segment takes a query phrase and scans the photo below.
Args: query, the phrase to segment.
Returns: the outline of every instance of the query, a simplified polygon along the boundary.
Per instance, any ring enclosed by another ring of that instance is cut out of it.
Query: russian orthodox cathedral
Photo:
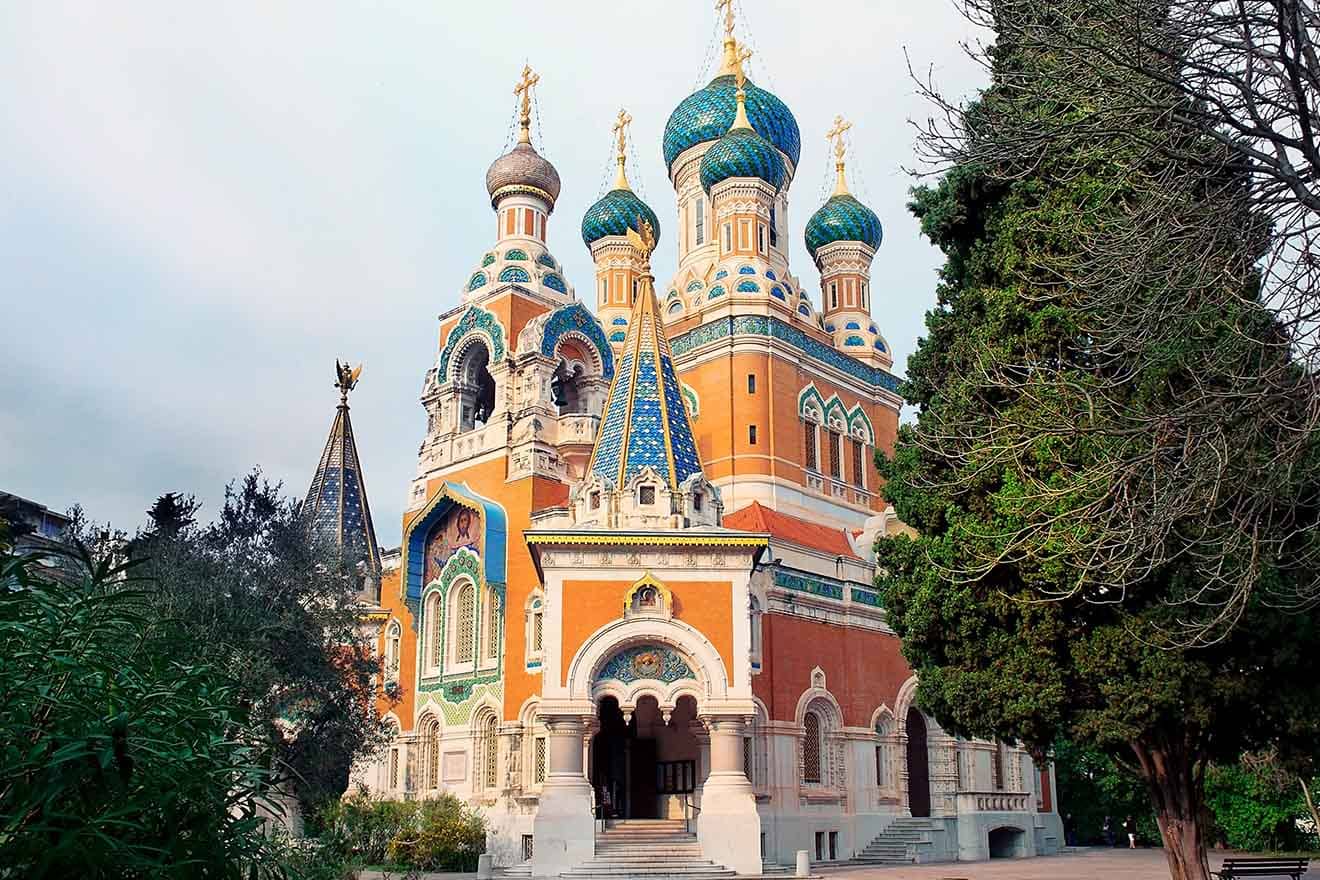
[[[529,136],[535,73],[522,72],[517,143],[486,174],[496,237],[461,285],[457,306],[439,317],[437,347],[420,396],[428,418],[397,551],[381,552],[376,543],[346,401],[358,375],[340,368],[341,404],[308,497],[313,523],[359,559],[376,587],[368,619],[384,664],[380,712],[395,732],[390,747],[352,782],[385,797],[413,799],[448,791],[483,811],[491,831],[487,850],[513,875],[613,876],[676,859],[691,876],[762,873],[806,850],[812,860],[928,861],[1053,853],[1062,843],[1051,772],[1014,746],[953,738],[914,705],[915,684],[875,588],[873,543],[905,529],[885,502],[873,461],[894,444],[901,404],[889,347],[872,314],[871,266],[883,237],[878,216],[848,191],[844,120],[829,131],[838,183],[806,225],[806,250],[820,272],[820,292],[805,291],[790,266],[789,195],[802,156],[800,127],[784,102],[746,78],[730,0],[723,0],[723,63],[716,77],[676,106],[661,145],[676,198],[677,267],[659,284],[650,257],[665,225],[628,183],[625,112],[614,121],[617,179],[579,223],[596,275],[580,298],[551,249],[549,229],[562,181]]]

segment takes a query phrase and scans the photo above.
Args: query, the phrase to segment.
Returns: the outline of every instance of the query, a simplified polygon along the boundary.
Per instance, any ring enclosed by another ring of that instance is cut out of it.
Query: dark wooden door
[[[910,812],[913,817],[929,817],[931,809],[928,757],[927,728],[922,714],[915,708],[910,708],[907,716],[906,723],[907,743],[908,795]]]
[[[656,741],[652,739],[635,739],[630,742],[629,804],[630,812],[629,818],[638,819],[658,818],[657,804],[656,771],[657,758]]]

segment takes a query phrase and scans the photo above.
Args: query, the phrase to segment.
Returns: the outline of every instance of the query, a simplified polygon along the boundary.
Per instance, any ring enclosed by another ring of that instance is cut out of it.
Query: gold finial
[[[358,382],[364,365],[360,364],[355,368],[351,368],[347,360],[341,363],[337,358],[336,363],[336,371],[337,381],[335,385],[341,392],[341,405],[346,405],[349,392],[353,390]]]
[[[742,128],[751,129],[752,127],[746,113],[746,78],[743,65],[754,53],[749,49],[737,47],[736,43],[733,57],[734,67],[734,74],[737,85],[736,97],[737,107],[735,119],[731,126],[731,130]]]
[[[519,143],[530,143],[531,103],[531,90],[539,81],[539,74],[535,74],[528,64],[524,66],[519,83],[514,90],[514,95],[521,97],[520,126]]]
[[[734,9],[733,0],[715,0],[716,11],[722,13],[724,21],[723,59],[719,75],[733,75],[738,64],[736,59],[737,53],[737,42],[734,36]]]
[[[633,120],[626,110],[620,109],[613,131],[617,136],[617,160],[618,170],[613,189],[630,190],[625,170],[626,162],[626,134],[628,126]]]
[[[852,127],[852,123],[846,122],[841,115],[836,115],[832,128],[826,134],[827,140],[833,141],[837,178],[835,191],[833,195],[845,195],[849,193],[846,182],[845,171],[845,155],[844,134]]]

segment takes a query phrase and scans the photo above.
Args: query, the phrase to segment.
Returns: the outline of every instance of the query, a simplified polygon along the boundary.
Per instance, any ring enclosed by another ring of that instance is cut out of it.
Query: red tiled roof
[[[723,517],[722,524],[728,528],[752,532],[765,532],[777,538],[832,555],[861,559],[852,547],[844,530],[818,524],[762,506],[759,502],[754,502],[749,506]]]

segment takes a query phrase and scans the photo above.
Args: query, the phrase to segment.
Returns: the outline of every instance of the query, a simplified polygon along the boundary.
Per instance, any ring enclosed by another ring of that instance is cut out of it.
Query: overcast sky
[[[591,291],[591,263],[578,233],[580,217],[610,179],[610,126],[621,105],[632,113],[637,160],[630,179],[661,217],[662,240],[655,264],[662,284],[674,267],[674,199],[661,158],[660,136],[671,109],[713,74],[717,33],[713,2],[592,0],[377,3],[10,0],[0,4],[0,321],[5,377],[0,386],[0,488],[62,510],[79,501],[93,517],[132,529],[158,493],[195,492],[213,515],[225,482],[257,465],[297,496],[305,492],[334,414],[333,362],[337,356],[367,363],[351,404],[370,500],[382,544],[394,545],[425,422],[418,398],[424,372],[437,356],[436,315],[457,305],[459,289],[494,238],[483,173],[510,136],[516,77],[527,60],[540,72],[538,143],[564,179],[548,242],[577,289]],[[905,210],[914,143],[908,120],[928,113],[908,79],[904,51],[952,94],[967,94],[981,81],[957,44],[973,36],[948,0],[840,0],[830,3],[741,0],[739,33],[755,52],[750,74],[790,105],[804,133],[801,166],[790,196],[794,270],[819,304],[816,274],[802,243],[802,227],[825,195],[831,169],[824,133],[837,112],[854,121],[850,170],[854,191],[880,215],[886,234],[872,271],[875,316],[902,368],[932,303],[938,257]]]

